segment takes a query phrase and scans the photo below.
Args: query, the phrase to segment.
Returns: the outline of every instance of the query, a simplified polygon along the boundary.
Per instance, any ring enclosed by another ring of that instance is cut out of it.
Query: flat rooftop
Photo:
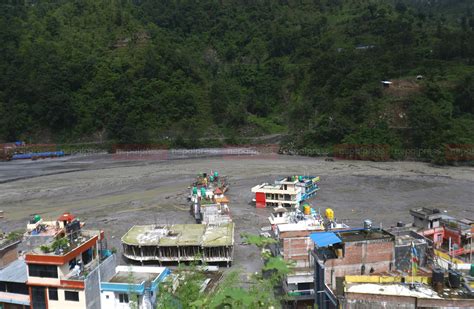
[[[137,272],[129,271],[131,272],[123,271],[118,271],[109,281],[109,282],[114,283],[122,283],[139,284],[145,281],[148,282],[153,281],[158,275],[155,273],[147,273]]]
[[[101,232],[98,230],[81,230],[77,232],[78,234],[77,238],[75,238],[73,242],[69,241],[69,237],[68,235],[58,238],[53,238],[49,239],[49,242],[37,247],[33,248],[31,251],[27,252],[27,255],[43,255],[60,256],[65,255],[79,247],[96,236],[99,236]],[[56,240],[62,239],[63,238],[68,239],[68,246],[62,249],[61,251],[57,252],[52,248],[53,244]],[[51,251],[46,252],[42,250],[42,247],[47,247]]]
[[[441,218],[445,216],[445,215],[441,213],[439,209],[430,208],[422,207],[418,207],[420,208],[416,208],[410,209],[410,213],[411,215],[415,215],[419,217],[422,217],[428,219],[432,219]]]
[[[159,246],[201,246],[205,247],[224,246],[229,246],[233,245],[234,233],[234,223],[228,223],[217,226],[209,226],[202,224],[179,224],[159,226],[153,225],[137,225],[132,227],[122,238],[122,242],[131,245],[143,245],[148,246],[152,245]]]
[[[374,229],[368,230],[363,229],[359,230],[355,230],[343,232],[339,232],[335,231],[342,241],[347,243],[348,242],[354,242],[361,241],[374,240],[389,239],[394,238],[394,236],[385,231],[378,229]]]
[[[416,289],[410,289],[409,285],[405,284],[384,284],[362,283],[356,284],[349,284],[347,287],[347,292],[352,293],[374,294],[381,295],[406,296],[421,298],[441,299],[441,297],[427,285],[416,285]]]
[[[121,265],[115,267],[115,275],[107,281],[101,283],[101,285],[104,290],[108,290],[124,292],[124,287],[128,286],[130,290],[138,288],[138,290],[145,288],[146,284],[144,283],[152,283],[151,290],[155,289],[154,285],[166,278],[171,271],[166,267],[150,266],[139,266]],[[142,294],[144,290],[139,293]]]
[[[411,235],[407,234],[404,235],[396,236],[395,235],[395,239],[396,245],[411,245],[411,243],[418,244],[424,244],[428,242],[424,239],[420,238],[416,238]]]

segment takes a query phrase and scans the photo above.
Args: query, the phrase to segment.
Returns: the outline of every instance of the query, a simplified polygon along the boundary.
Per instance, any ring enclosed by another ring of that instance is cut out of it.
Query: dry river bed
[[[0,220],[0,228],[3,232],[24,228],[31,215],[39,214],[45,219],[54,219],[67,210],[81,218],[89,229],[103,229],[108,237],[108,248],[116,247],[120,253],[120,237],[134,224],[173,223],[194,223],[188,211],[188,186],[198,173],[215,170],[228,177],[230,188],[228,192],[233,219],[236,224],[236,239],[234,268],[241,268],[246,272],[255,272],[262,266],[257,248],[242,245],[239,234],[244,231],[258,233],[261,227],[268,225],[269,209],[256,209],[249,204],[252,198],[250,187],[263,182],[272,182],[276,177],[302,174],[319,175],[321,179],[319,194],[311,202],[317,208],[323,209],[327,207],[334,209],[336,217],[352,226],[361,226],[364,219],[371,219],[375,225],[392,226],[399,221],[410,222],[409,208],[427,206],[438,208],[453,216],[474,218],[474,167],[437,167],[417,162],[374,162],[337,160],[329,163],[323,159],[273,155],[257,156],[219,156],[204,158],[183,159],[149,158],[124,158],[103,154],[34,161],[0,162],[0,210],[4,210],[5,218]]]

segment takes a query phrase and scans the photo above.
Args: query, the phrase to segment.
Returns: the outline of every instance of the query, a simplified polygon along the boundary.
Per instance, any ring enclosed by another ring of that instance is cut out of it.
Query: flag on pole
[[[412,262],[412,275],[415,276],[416,276],[418,268],[418,265],[419,261],[417,252],[416,247],[415,248],[413,241],[412,244],[411,250]]]

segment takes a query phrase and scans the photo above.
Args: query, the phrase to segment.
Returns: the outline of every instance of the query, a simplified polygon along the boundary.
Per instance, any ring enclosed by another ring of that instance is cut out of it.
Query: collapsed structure
[[[209,263],[225,263],[229,266],[232,262],[233,258],[234,242],[234,223],[227,223],[219,225],[189,224],[179,224],[158,226],[154,225],[136,226],[132,227],[121,239],[123,246],[123,255],[131,260],[140,262],[153,261],[161,263],[166,262],[174,262],[199,261]]]
[[[198,261],[205,263],[226,263],[229,267],[233,261],[234,239],[234,225],[231,219],[228,205],[229,200],[224,194],[228,188],[226,178],[221,176],[216,171],[209,174],[205,173],[198,175],[197,180],[193,183],[189,197],[190,203],[190,211],[198,224],[149,225],[134,226],[122,237],[123,255],[130,260],[141,262],[152,261],[160,263]]]
[[[252,187],[251,192],[256,194],[254,200],[257,208],[274,207],[279,207],[277,206],[297,208],[301,206],[302,202],[314,196],[319,189],[318,183],[319,181],[319,177],[309,176],[289,176],[281,179],[276,180],[274,184],[265,183]]]

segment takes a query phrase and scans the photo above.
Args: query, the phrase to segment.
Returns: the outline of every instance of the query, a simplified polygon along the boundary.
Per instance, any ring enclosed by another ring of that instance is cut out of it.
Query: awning
[[[57,220],[58,221],[66,221],[70,222],[74,220],[76,218],[73,215],[68,212],[66,212],[60,216]]]
[[[313,242],[319,247],[324,247],[338,243],[342,242],[342,241],[335,233],[331,232],[322,232],[318,233],[314,233],[310,234],[310,237]]]

